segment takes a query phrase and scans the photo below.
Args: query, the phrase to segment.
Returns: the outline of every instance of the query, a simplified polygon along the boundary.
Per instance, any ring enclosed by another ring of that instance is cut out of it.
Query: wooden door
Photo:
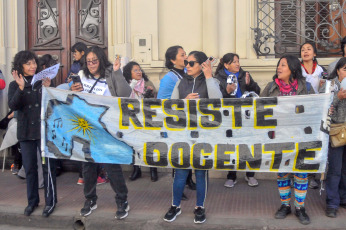
[[[71,51],[71,46],[77,42],[84,42],[88,46],[97,45],[107,50],[107,1],[103,0],[27,0],[27,48],[33,51],[38,55],[50,54],[54,56],[61,65],[59,73],[54,82],[56,86],[63,83],[65,78],[73,61]]]

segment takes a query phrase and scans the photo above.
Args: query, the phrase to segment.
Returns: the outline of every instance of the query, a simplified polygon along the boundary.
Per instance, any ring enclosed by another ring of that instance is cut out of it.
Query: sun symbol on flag
[[[89,139],[92,140],[96,137],[92,134],[92,129],[94,129],[91,125],[85,118],[75,115],[73,115],[72,119],[68,119],[71,121],[72,121],[74,128],[68,131],[69,132],[74,130],[78,130],[76,131],[79,132],[83,131],[83,136],[88,135]]]

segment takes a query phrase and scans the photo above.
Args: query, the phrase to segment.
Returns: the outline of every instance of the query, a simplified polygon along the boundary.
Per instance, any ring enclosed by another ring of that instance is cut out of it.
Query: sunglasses
[[[199,63],[196,61],[190,61],[184,60],[184,64],[185,66],[190,65],[190,67],[193,67],[195,63]]]
[[[95,60],[87,61],[87,65],[89,65],[94,64],[94,65],[98,63],[99,60],[97,59],[93,59]]]

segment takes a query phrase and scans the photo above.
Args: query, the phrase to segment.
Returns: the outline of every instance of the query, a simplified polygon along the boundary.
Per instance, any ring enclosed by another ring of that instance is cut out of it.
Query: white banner
[[[184,100],[137,99],[108,97],[48,88],[43,89],[42,115],[42,150],[45,156],[66,159],[106,163],[131,164],[160,167],[269,172],[324,172],[326,166],[329,136],[324,126],[328,111],[333,95],[329,94],[262,98]]]

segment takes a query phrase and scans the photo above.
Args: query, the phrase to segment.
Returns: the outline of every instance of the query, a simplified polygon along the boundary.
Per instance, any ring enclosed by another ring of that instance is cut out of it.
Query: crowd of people
[[[137,62],[132,61],[121,67],[119,55],[111,64],[102,48],[96,46],[88,47],[80,42],[72,46],[74,61],[64,84],[56,87],[77,92],[90,93],[106,96],[125,97],[140,99],[145,98],[174,99],[227,98],[240,98],[249,91],[261,97],[276,97],[323,93],[325,88],[325,79],[335,82],[333,106],[329,110],[332,125],[346,123],[346,90],[339,85],[346,77],[346,36],[341,42],[342,57],[329,66],[328,71],[319,65],[316,58],[317,50],[314,43],[306,42],[300,48],[300,59],[291,55],[284,55],[279,59],[273,80],[262,90],[249,73],[241,68],[239,54],[227,53],[221,58],[214,74],[212,66],[213,60],[201,51],[192,51],[187,55],[182,46],[173,46],[167,49],[165,56],[165,65],[169,71],[161,80],[158,91]],[[53,213],[57,203],[56,166],[58,160],[45,158],[43,165],[41,160],[40,122],[42,87],[52,87],[51,80],[46,78],[31,85],[32,78],[38,72],[55,64],[50,55],[46,55],[40,58],[30,51],[20,51],[14,57],[12,71],[14,81],[10,82],[8,92],[8,105],[10,110],[0,128],[6,128],[10,120],[15,116],[17,123],[17,136],[19,144],[13,151],[17,150],[15,170],[19,170],[22,163],[24,168],[27,182],[27,196],[28,204],[24,211],[25,216],[30,216],[40,202],[38,190],[40,186],[39,179],[41,173],[45,195],[45,205],[42,215],[46,217]],[[101,175],[101,167],[105,172],[114,192],[117,210],[114,218],[125,219],[129,212],[128,191],[122,169],[120,164],[101,164],[83,161],[80,165],[78,184],[84,185],[85,204],[80,211],[80,216],[89,216],[97,207],[97,199],[96,186]],[[190,189],[196,190],[196,204],[194,210],[194,223],[204,223],[206,219],[205,201],[208,188],[208,170],[194,170],[196,182],[192,180],[192,170],[188,169],[173,169],[172,203],[163,219],[168,222],[174,221],[181,212],[181,201],[187,198],[183,192],[187,184]],[[293,177],[288,173],[278,173],[277,182],[281,205],[274,215],[275,219],[284,219],[291,211],[291,186],[295,190],[294,211],[300,223],[309,225],[310,219],[304,206],[308,188],[317,188],[319,183],[315,181],[315,174],[294,173]],[[328,156],[329,165],[326,180],[326,216],[336,218],[338,207],[346,208],[346,153],[345,146],[334,147],[330,145]],[[237,171],[229,171],[224,187],[232,188],[237,182]],[[254,187],[259,185],[254,172],[246,172],[246,180],[249,186]],[[141,177],[141,167],[134,165],[130,180],[135,180]],[[152,183],[158,181],[157,168],[150,168],[150,175]],[[5,82],[0,78],[0,87],[5,88]],[[81,81],[72,80],[77,76]],[[41,165],[43,172],[38,172]],[[103,90],[94,90],[96,87]]]

